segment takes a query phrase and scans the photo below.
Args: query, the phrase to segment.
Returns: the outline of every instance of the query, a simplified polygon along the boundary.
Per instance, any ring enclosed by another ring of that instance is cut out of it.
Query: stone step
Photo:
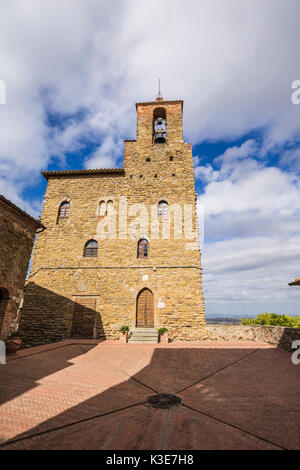
[[[143,332],[139,333],[132,333],[128,336],[133,336],[137,337],[144,336],[156,336],[154,337],[158,336],[158,335],[157,331],[156,333],[150,333],[152,332],[148,333],[146,332]]]
[[[129,337],[137,337],[135,338],[144,337],[152,337],[156,338],[158,337],[158,333],[148,333],[145,332],[141,333],[137,333],[139,334],[134,333],[129,335]]]
[[[133,343],[158,343],[158,330],[154,328],[138,328],[131,330],[129,337],[128,342]]]
[[[147,332],[157,333],[158,331],[157,329],[153,328],[136,328],[131,330],[132,333]]]
[[[148,337],[138,337],[140,338],[135,337],[131,337],[128,339],[128,343],[158,343],[158,338]]]
[[[132,332],[130,336],[158,336],[158,333],[156,332],[148,332],[144,331],[146,332]]]

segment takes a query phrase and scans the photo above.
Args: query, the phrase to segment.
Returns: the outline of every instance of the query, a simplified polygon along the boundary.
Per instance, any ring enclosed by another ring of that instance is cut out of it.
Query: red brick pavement
[[[116,342],[87,340],[69,341],[23,350],[0,368],[0,449],[226,449],[300,449],[300,399],[299,395],[300,379],[300,366],[292,365],[290,353],[260,343],[246,342],[180,342],[163,345],[158,344],[122,345]],[[169,409],[155,409],[145,405],[146,397],[157,392],[177,393],[182,399],[183,405]]]

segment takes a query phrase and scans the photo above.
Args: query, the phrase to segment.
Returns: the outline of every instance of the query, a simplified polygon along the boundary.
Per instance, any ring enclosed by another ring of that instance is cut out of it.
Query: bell
[[[164,132],[155,132],[155,143],[165,143],[166,141],[166,133]]]
[[[154,142],[157,143],[165,143],[166,141],[166,123],[165,119],[161,118],[157,118],[154,123]]]

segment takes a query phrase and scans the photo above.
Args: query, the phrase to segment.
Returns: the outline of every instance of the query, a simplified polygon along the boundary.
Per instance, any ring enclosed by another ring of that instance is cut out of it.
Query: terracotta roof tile
[[[81,175],[102,174],[124,174],[124,169],[120,168],[111,168],[109,169],[94,169],[74,170],[52,171],[43,171],[41,172],[44,177],[48,180],[50,176],[72,176]]]
[[[164,101],[157,101],[141,102],[137,102],[136,104],[136,108],[140,105],[152,105],[154,104],[158,106],[161,106],[165,104],[170,104],[181,103],[182,107],[183,105],[183,100],[166,100]]]
[[[296,278],[295,281],[294,281],[290,283],[289,282],[289,286],[299,285],[300,287],[300,278]]]
[[[37,219],[36,219],[17,206],[9,200],[4,197],[4,196],[0,194],[0,200],[8,206],[13,209],[21,215],[27,218],[36,224],[37,228],[45,228],[43,224]]]

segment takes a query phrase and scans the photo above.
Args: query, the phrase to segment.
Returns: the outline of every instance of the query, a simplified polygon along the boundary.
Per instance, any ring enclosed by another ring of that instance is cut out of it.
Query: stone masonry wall
[[[18,310],[23,298],[24,284],[30,258],[35,236],[36,226],[12,208],[0,200],[0,288],[7,299],[2,300],[0,307],[0,338],[6,339],[10,331],[14,328],[17,318]]]
[[[291,351],[291,346],[293,341],[300,340],[300,328],[294,328],[274,326],[246,325],[206,325],[205,331],[199,335],[199,339],[206,340],[245,341],[251,341],[264,342]]]

